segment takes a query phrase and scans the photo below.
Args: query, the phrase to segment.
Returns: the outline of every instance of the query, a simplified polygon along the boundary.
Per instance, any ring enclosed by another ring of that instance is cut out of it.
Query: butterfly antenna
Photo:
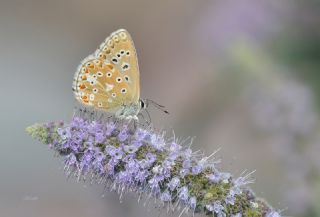
[[[165,108],[165,106],[161,105],[154,101],[149,99],[147,99],[147,104],[151,103],[151,104],[160,110],[167,114],[169,114],[169,113]]]

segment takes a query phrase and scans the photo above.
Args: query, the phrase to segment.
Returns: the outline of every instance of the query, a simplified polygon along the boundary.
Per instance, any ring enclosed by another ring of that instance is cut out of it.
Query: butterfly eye
[[[94,88],[93,91],[93,93],[96,93],[94,94],[98,93],[98,89],[96,88]]]
[[[98,102],[98,107],[102,107],[103,106],[102,102]]]
[[[130,56],[130,51],[127,51],[126,54],[128,56]]]
[[[112,97],[115,98],[116,97],[116,93],[112,93]]]
[[[96,65],[100,64],[100,61],[99,60],[95,60],[94,62]]]
[[[101,77],[103,76],[103,73],[100,71],[98,71],[97,74],[100,78]]]
[[[95,79],[97,79],[97,75],[95,75],[91,76]]]
[[[121,93],[125,94],[127,91],[127,89],[126,88],[122,88],[121,91]]]
[[[121,77],[117,77],[116,79],[117,83],[121,83],[122,82],[122,78]]]
[[[116,64],[118,63],[118,62],[117,58],[112,58],[112,62]]]
[[[119,58],[122,56],[118,53],[117,56]]]
[[[110,72],[109,72],[105,75],[108,77],[112,77],[112,73]]]
[[[121,55],[124,55],[125,53],[124,49],[123,51],[122,49],[120,52]]]

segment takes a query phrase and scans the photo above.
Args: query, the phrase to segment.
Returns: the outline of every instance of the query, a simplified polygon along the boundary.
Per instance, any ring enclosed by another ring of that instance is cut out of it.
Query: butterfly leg
[[[142,110],[144,111],[145,111],[145,112],[147,116],[147,119],[146,117],[142,111],[139,112],[138,115],[139,116],[141,117],[146,125],[147,126],[149,126],[151,123],[151,117],[148,111],[146,110]]]

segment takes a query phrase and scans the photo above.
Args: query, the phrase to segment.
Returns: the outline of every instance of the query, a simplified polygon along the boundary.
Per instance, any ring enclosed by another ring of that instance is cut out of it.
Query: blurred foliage
[[[320,112],[320,38],[320,33],[319,29],[320,19],[319,13],[320,5],[320,1],[314,0],[312,1],[302,1],[305,3],[297,2],[297,3],[301,9],[301,13],[306,13],[309,19],[303,20],[303,14],[299,14],[298,17],[294,17],[290,24],[279,32],[268,42],[267,51],[272,55],[274,59],[292,69],[291,72],[301,80],[306,82],[314,92],[316,100],[317,108]]]

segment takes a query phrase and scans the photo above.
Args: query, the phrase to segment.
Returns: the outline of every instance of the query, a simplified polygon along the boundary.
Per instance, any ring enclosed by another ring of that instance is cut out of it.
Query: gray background
[[[159,128],[174,129],[178,137],[196,136],[193,149],[202,149],[208,154],[222,147],[218,155],[222,160],[221,169],[239,175],[244,169],[257,170],[254,177],[258,180],[252,187],[260,197],[264,197],[277,209],[284,209],[283,215],[302,216],[319,216],[319,161],[317,156],[319,152],[318,120],[319,52],[319,1],[302,1],[283,0],[259,1],[249,0],[231,1],[194,1],[188,0],[164,1],[109,1],[103,0],[81,1],[0,0],[0,97],[1,101],[0,124],[1,139],[0,164],[0,216],[25,217],[59,216],[63,217],[142,216],[159,216],[152,206],[146,208],[138,204],[132,195],[127,196],[121,205],[116,193],[106,193],[101,186],[92,186],[65,179],[60,161],[47,147],[32,139],[24,131],[25,127],[34,123],[55,120],[69,120],[77,103],[72,95],[71,86],[74,72],[82,59],[94,51],[107,35],[120,28],[126,28],[133,36],[138,53],[141,76],[142,97],[151,98],[167,106],[171,114],[167,116],[155,110],[151,110],[153,123]]]

